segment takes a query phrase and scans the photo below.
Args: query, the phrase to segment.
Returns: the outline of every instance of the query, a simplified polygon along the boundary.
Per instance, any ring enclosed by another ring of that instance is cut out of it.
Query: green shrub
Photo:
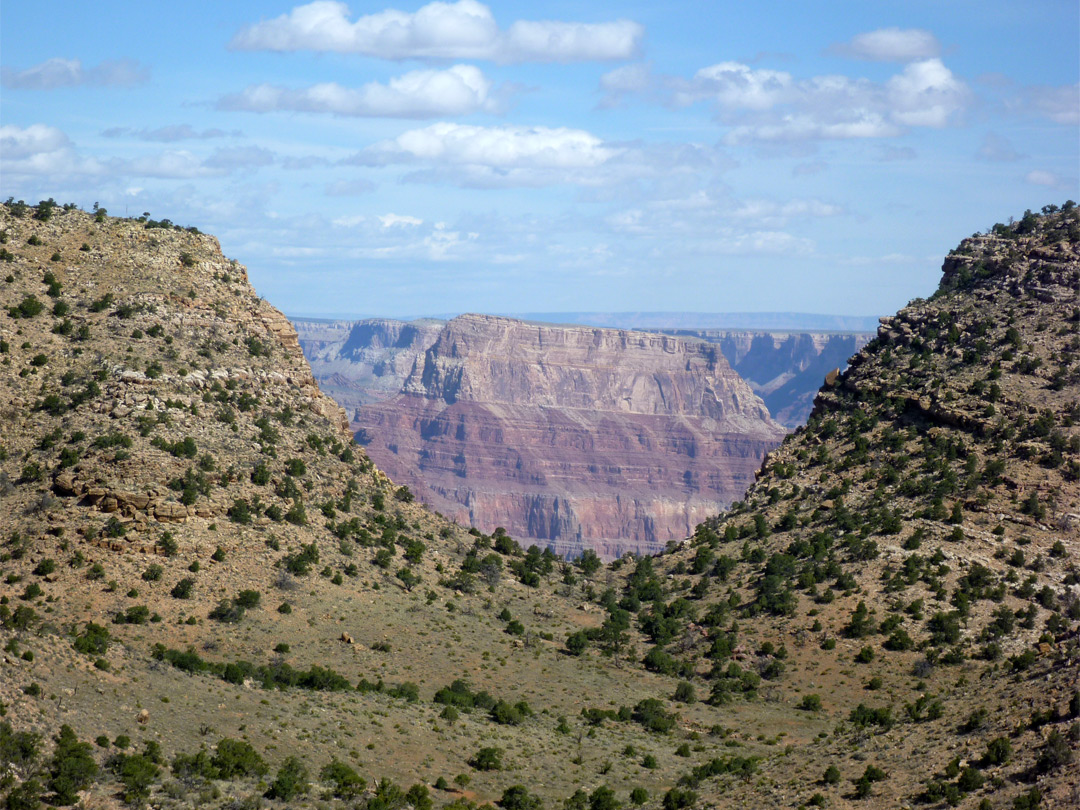
[[[664,709],[661,701],[654,698],[649,698],[639,702],[633,709],[632,719],[641,725],[647,730],[659,733],[665,733],[673,729],[676,724],[676,717]]]
[[[481,747],[469,762],[470,765],[477,770],[486,771],[495,771],[502,770],[503,766],[502,759],[503,751],[496,747]]]
[[[170,592],[172,597],[178,599],[189,599],[193,595],[195,584],[195,580],[189,577],[185,577],[179,581]]]
[[[228,738],[223,738],[218,743],[215,752],[210,761],[221,779],[229,779],[237,777],[262,776],[266,774],[268,769],[261,757],[249,743]]]
[[[32,295],[26,295],[18,305],[9,308],[9,314],[14,318],[32,318],[41,313],[44,309],[44,304]]]
[[[521,785],[514,785],[504,790],[501,799],[496,803],[504,810],[540,810],[543,806],[542,800],[538,797],[530,795],[527,789]]]
[[[323,767],[320,772],[320,779],[333,785],[332,792],[335,797],[347,800],[353,799],[362,795],[366,787],[366,781],[356,771],[346,764],[341,762],[335,758],[332,762]]]
[[[49,767],[49,777],[46,786],[55,793],[55,803],[64,806],[75,804],[78,798],[78,792],[87,788],[97,776],[98,767],[91,754],[92,746],[88,743],[79,741],[71,727],[64,723],[56,739],[56,745]]]
[[[283,763],[279,769],[277,775],[267,792],[267,797],[286,801],[290,801],[299,796],[307,793],[310,788],[308,769],[297,756],[290,756]]]
[[[236,604],[233,600],[223,598],[215,608],[210,611],[207,618],[226,624],[237,624],[242,620],[246,612],[244,608]]]
[[[37,564],[37,565],[33,570],[33,574],[39,576],[46,576],[52,573],[56,570],[56,563],[54,559],[50,558],[46,558]]]
[[[244,499],[239,498],[234,500],[232,506],[227,510],[227,516],[232,522],[243,525],[249,525],[252,521],[249,503]]]

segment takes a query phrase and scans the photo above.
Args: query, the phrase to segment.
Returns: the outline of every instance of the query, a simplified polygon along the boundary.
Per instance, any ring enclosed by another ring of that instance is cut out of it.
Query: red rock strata
[[[621,330],[539,324],[491,316],[465,315],[448,322],[423,358],[418,358],[398,397],[358,408],[352,427],[378,466],[437,510],[490,532],[500,525],[525,545],[533,542],[573,554],[589,546],[608,558],[627,551],[651,552],[690,534],[697,523],[740,497],[767,453],[786,433],[713,344],[679,337]]]

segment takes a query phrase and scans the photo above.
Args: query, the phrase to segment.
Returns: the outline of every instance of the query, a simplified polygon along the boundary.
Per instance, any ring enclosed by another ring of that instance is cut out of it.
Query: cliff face
[[[610,557],[626,551],[649,552],[686,536],[701,519],[736,499],[753,478],[764,454],[781,440],[785,430],[770,419],[766,408],[713,345],[674,336],[581,327],[560,327],[489,316],[465,315],[450,321],[405,380],[399,396],[358,409],[353,426],[374,462],[436,509],[488,532],[501,525],[514,536],[572,553],[589,546]]]
[[[787,427],[794,429],[805,423],[811,411],[815,394],[830,370],[845,368],[849,359],[873,337],[872,333],[789,332],[713,330],[671,330],[671,334],[691,336],[716,344],[734,369],[764,401],[774,419]]]
[[[424,319],[408,322],[391,319],[368,319],[356,321],[315,321],[298,319],[294,321],[301,346],[323,390],[351,414],[364,405],[385,400],[398,394],[417,360],[422,360],[425,352],[438,336],[443,325],[442,321]]]

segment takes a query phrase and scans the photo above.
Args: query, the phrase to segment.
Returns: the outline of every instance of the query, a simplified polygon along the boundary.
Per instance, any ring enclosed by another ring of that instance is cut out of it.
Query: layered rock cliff
[[[405,380],[397,397],[357,409],[353,426],[373,461],[435,508],[489,532],[500,525],[517,538],[575,554],[588,546],[609,557],[627,551],[648,552],[685,537],[701,519],[740,497],[765,455],[786,433],[714,345],[670,335],[529,323],[491,316],[465,315],[448,322]]]
[[[325,321],[294,319],[293,323],[298,333],[300,344],[320,383],[321,388],[351,414],[363,405],[384,400],[397,395],[417,359],[421,359],[439,334],[444,322],[431,319],[421,319],[409,322],[380,318],[354,321]]]
[[[794,429],[805,423],[811,411],[815,394],[828,373],[835,369],[845,369],[849,359],[874,336],[868,332],[792,332],[698,329],[662,330],[662,332],[699,338],[718,345],[728,362],[764,401],[774,419],[787,427]]]

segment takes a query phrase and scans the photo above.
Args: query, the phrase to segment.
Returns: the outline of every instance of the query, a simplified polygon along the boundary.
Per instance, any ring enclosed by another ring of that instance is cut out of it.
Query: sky
[[[1080,198],[1080,5],[1073,0],[941,0],[701,2],[416,2],[138,2],[5,2],[0,20],[0,197],[105,206],[111,215],[150,215],[217,235],[227,256],[244,263],[258,292],[289,315],[417,316],[475,312],[595,311],[794,312],[881,316],[935,290],[943,256],[964,237],[1048,204]]]

